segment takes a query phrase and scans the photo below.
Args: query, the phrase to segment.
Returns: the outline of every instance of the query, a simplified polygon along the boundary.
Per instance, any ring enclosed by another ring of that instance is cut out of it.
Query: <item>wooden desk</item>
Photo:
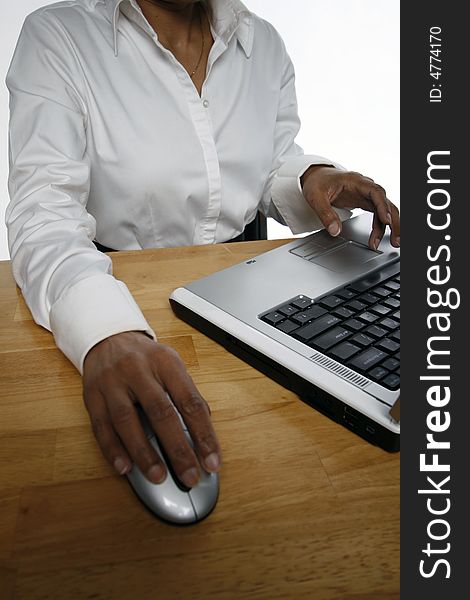
[[[118,477],[103,459],[93,436],[81,395],[81,377],[55,347],[51,334],[35,325],[10,274],[9,262],[0,263],[0,599],[81,599],[232,599],[387,600],[399,598],[399,457],[371,445],[299,401],[296,397],[172,315],[168,302],[169,293],[181,284],[252,256],[283,243],[270,241],[179,249],[118,253],[113,256],[116,276],[126,282],[162,341],[178,348],[205,399],[210,403],[224,458],[219,504],[209,518],[197,525],[181,529],[158,521],[137,501],[125,478]]]

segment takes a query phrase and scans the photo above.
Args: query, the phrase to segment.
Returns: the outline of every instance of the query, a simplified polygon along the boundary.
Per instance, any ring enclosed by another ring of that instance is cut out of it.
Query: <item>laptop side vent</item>
[[[357,373],[342,365],[322,354],[316,353],[310,357],[310,360],[331,371],[346,380],[362,388],[366,387],[370,382],[370,381]]]

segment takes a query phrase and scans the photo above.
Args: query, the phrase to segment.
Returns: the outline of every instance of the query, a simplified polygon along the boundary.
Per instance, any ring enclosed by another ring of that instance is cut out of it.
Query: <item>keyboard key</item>
[[[264,316],[262,319],[271,325],[275,326],[280,322],[285,319],[285,316],[278,312],[272,312]]]
[[[291,302],[295,307],[301,310],[305,309],[306,308],[310,305],[311,305],[313,301],[309,298],[305,296],[300,296],[291,301]]]
[[[344,306],[349,309],[358,312],[364,310],[367,306],[367,305],[357,300],[353,300],[351,301]]]
[[[278,309],[277,313],[278,312],[286,316],[287,317],[289,317],[299,312],[299,309],[290,304],[286,304]]]
[[[384,316],[388,314],[392,311],[392,308],[381,304],[378,304],[368,309],[372,312],[380,316]]]
[[[389,371],[381,366],[378,366],[371,370],[368,374],[369,377],[374,380],[379,381],[385,377],[390,374]]]
[[[324,315],[325,314],[327,314],[327,310],[319,306],[314,304],[304,311],[302,312],[308,316],[309,320],[312,320]]]
[[[338,343],[346,339],[352,335],[351,332],[341,327],[334,327],[324,334],[316,338],[310,342],[310,346],[311,345],[318,349],[325,351],[329,349]]]
[[[361,371],[367,371],[369,370],[380,362],[388,356],[385,353],[377,348],[372,347],[365,350],[352,359],[349,364],[355,368]]]
[[[354,318],[348,320],[343,322],[343,326],[347,327],[353,331],[358,331],[364,328],[365,327],[365,323],[358,320]]]
[[[357,333],[352,339],[351,337],[351,341],[360,346],[364,348],[370,346],[374,341],[374,339],[368,336],[363,333]]]
[[[353,291],[346,288],[341,289],[335,292],[335,295],[340,297],[344,299],[345,300],[349,300],[353,298],[357,295],[356,292]]]
[[[400,302],[397,298],[391,297],[384,300],[383,303],[384,304],[392,308],[396,308],[395,309],[400,307]]]
[[[379,297],[371,294],[370,293],[366,293],[361,295],[356,299],[359,301],[364,303],[368,305],[371,305],[376,303],[379,301]]]
[[[292,316],[292,320],[299,325],[302,325],[307,323],[311,320],[306,312],[301,311],[303,312],[298,312],[297,314]]]
[[[386,386],[391,388],[392,389],[397,389],[400,385],[400,377],[396,373],[392,373],[384,379],[381,383]]]
[[[340,307],[333,311],[333,314],[339,317],[344,318],[348,318],[355,314],[354,312],[350,310],[343,306]]]
[[[380,286],[379,287],[373,288],[372,293],[383,298],[384,298],[392,294],[392,291],[384,287]]]
[[[400,283],[395,281],[393,279],[384,283],[384,287],[385,287],[393,291],[397,291],[400,290]]]
[[[298,313],[292,316],[292,320],[300,325],[304,324],[325,314],[327,314],[326,310],[316,305],[312,305],[306,310]]]
[[[343,301],[343,299],[339,297],[332,295],[334,296],[330,296],[320,299],[318,302],[319,305],[330,309],[335,308],[339,306]]]
[[[365,330],[364,333],[376,339],[379,339],[385,336],[388,332],[384,329],[376,325],[372,325]]]
[[[387,317],[379,322],[379,326],[392,330],[399,328],[400,324],[399,322],[393,319]]]
[[[399,321],[400,321],[400,310],[396,311],[391,315],[390,316],[395,319]]]
[[[299,328],[299,325],[288,319],[284,321],[277,325],[277,329],[284,332],[284,333],[289,334],[293,332],[295,330]]]
[[[293,335],[301,341],[307,342],[318,335],[340,322],[339,318],[333,315],[327,314],[310,323],[305,325],[296,331]]]
[[[400,349],[400,344],[391,340],[387,338],[383,338],[383,339],[376,343],[376,347],[385,352],[389,353],[393,353]]]
[[[397,342],[400,342],[400,329],[397,329],[388,335],[389,338]]]
[[[355,354],[360,351],[360,348],[349,342],[343,342],[332,349],[329,353],[330,356],[341,361],[345,361]]]
[[[369,324],[374,323],[379,317],[371,312],[367,311],[366,311],[355,316],[357,318]]]
[[[394,371],[400,367],[400,361],[392,357],[385,360],[382,364],[382,366],[390,371]]]

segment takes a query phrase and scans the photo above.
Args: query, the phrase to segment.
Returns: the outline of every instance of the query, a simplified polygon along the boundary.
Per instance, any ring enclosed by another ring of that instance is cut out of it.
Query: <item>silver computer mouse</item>
[[[155,515],[168,522],[179,524],[191,524],[199,521],[209,515],[216,505],[219,493],[219,477],[217,473],[208,473],[202,469],[200,479],[197,485],[192,488],[185,487],[177,478],[163,450],[160,446],[150,423],[140,405],[136,405],[146,436],[166,466],[167,472],[166,480],[159,484],[154,484],[146,478],[135,463],[127,477],[134,491],[139,498]],[[194,447],[192,440],[184,422],[180,417],[181,422],[189,442]]]

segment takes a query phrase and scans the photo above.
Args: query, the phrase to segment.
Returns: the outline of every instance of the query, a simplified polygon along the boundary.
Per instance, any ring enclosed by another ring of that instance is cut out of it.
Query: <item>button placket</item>
[[[200,143],[205,164],[208,187],[208,198],[207,211],[195,233],[193,243],[213,243],[215,239],[215,232],[221,209],[221,176],[217,149],[213,133],[213,127],[208,108],[211,102],[206,98],[201,98],[190,79],[178,69],[176,71],[186,99],[190,116]]]

